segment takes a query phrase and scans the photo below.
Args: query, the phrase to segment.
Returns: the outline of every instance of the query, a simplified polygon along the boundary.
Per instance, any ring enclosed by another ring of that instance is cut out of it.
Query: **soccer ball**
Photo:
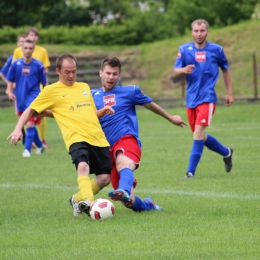
[[[95,220],[101,220],[112,217],[115,215],[115,208],[113,204],[110,200],[101,198],[99,198],[93,202],[90,208],[90,217]]]

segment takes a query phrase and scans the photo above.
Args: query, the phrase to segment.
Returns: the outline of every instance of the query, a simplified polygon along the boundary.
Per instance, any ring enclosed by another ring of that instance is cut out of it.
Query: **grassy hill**
[[[175,83],[171,80],[172,74],[172,69],[179,45],[193,40],[189,32],[188,34],[182,37],[169,39],[149,44],[143,44],[136,46],[116,46],[112,47],[100,46],[87,46],[45,45],[50,55],[57,54],[61,54],[69,52],[78,55],[95,55],[100,54],[111,55],[115,55],[122,59],[128,58],[132,63],[124,65],[122,74],[133,79],[125,80],[123,84],[135,84],[140,86],[145,93],[153,97],[168,97],[179,98],[182,94],[181,88],[179,83]],[[234,94],[237,97],[252,97],[254,93],[253,63],[252,56],[255,52],[257,59],[258,67],[260,67],[260,24],[259,20],[254,20],[219,29],[214,29],[210,30],[210,34],[208,40],[219,44],[223,46],[229,60],[232,78]],[[15,45],[0,45],[0,56],[6,56],[11,55]],[[220,97],[224,96],[226,92],[221,75],[216,88]],[[260,68],[257,73],[260,74]]]

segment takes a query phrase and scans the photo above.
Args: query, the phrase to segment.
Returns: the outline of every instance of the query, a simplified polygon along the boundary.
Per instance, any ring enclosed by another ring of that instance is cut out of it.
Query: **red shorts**
[[[138,169],[140,160],[141,158],[141,149],[138,144],[136,138],[131,135],[126,135],[118,140],[111,148],[110,151],[110,155],[112,163],[112,167],[111,174],[110,179],[111,177],[111,183],[114,189],[118,188],[120,176],[116,169],[115,158],[116,160],[116,154],[118,150],[122,151],[124,155],[131,159],[136,165],[136,169]],[[137,183],[137,180],[134,180],[133,188],[134,186],[134,189]]]
[[[194,132],[195,128],[195,125],[209,126],[211,122],[213,114],[214,114],[216,106],[216,104],[212,103],[203,103],[194,108],[187,108],[186,110],[190,126],[192,132]]]
[[[32,117],[27,121],[29,122],[33,122],[37,125],[40,125],[41,119],[42,118]],[[21,116],[23,112],[18,112],[17,110],[17,115],[20,117]]]

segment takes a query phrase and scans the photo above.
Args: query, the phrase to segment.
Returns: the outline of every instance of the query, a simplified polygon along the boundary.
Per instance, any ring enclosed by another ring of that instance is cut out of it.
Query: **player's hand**
[[[6,93],[8,96],[9,100],[15,101],[16,100],[16,96],[12,93],[14,92],[8,91],[6,91]]]
[[[188,66],[184,67],[184,73],[187,74],[191,74],[193,70],[195,67],[195,65],[193,64],[189,64],[191,65],[186,65]]]
[[[110,106],[105,106],[104,108],[106,116],[107,115],[111,115],[115,113],[114,109]]]
[[[23,135],[21,131],[14,131],[13,133],[8,136],[6,140],[9,140],[10,138],[10,144],[12,144],[17,145],[18,141],[22,139]]]
[[[182,128],[185,126],[187,126],[187,123],[183,121],[181,117],[177,115],[173,116],[172,115],[171,122],[176,125],[181,127]]]
[[[234,100],[234,98],[232,94],[227,94],[226,98],[225,99],[225,105],[227,106],[231,106],[233,104]]]

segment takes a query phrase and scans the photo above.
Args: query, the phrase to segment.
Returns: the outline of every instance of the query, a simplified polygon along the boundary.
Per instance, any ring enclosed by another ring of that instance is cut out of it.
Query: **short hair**
[[[33,33],[37,36],[39,37],[40,36],[37,28],[33,27],[31,27],[27,30],[26,35],[27,36],[31,33]]]
[[[101,70],[103,70],[105,66],[110,65],[108,66],[115,67],[119,67],[119,72],[121,72],[121,67],[122,67],[121,63],[119,59],[115,57],[108,57],[104,59],[101,64]]]
[[[35,45],[34,42],[28,39],[27,39],[22,43],[24,44],[25,43],[29,43]]]
[[[18,42],[20,38],[26,38],[26,34],[21,34],[17,36],[17,40]]]
[[[191,25],[191,29],[193,30],[193,26],[196,24],[200,25],[204,23],[206,25],[206,29],[210,28],[209,27],[209,24],[206,20],[202,19],[198,19],[194,21],[193,21]]]
[[[77,60],[73,55],[69,54],[65,54],[60,56],[56,59],[56,68],[58,68],[60,70],[62,66],[63,61],[66,60],[70,60],[71,62],[71,60],[75,61],[77,67]]]

